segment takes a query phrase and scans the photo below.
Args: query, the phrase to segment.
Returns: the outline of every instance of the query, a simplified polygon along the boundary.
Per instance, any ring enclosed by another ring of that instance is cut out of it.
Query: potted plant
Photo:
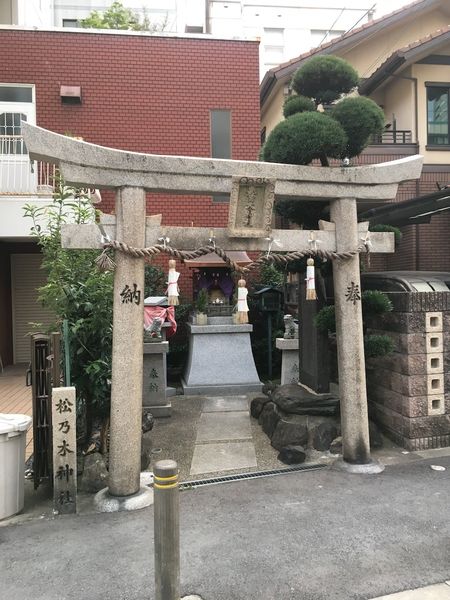
[[[208,293],[206,289],[202,288],[198,293],[195,305],[196,309],[196,325],[207,325],[207,317],[208,297]]]

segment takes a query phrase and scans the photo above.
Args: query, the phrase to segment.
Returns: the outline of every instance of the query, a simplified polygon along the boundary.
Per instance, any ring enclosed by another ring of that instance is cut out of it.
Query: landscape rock
[[[342,437],[340,436],[333,440],[330,446],[330,453],[335,454],[342,454],[343,447],[342,442]]]
[[[313,446],[316,450],[323,451],[329,450],[332,442],[337,436],[338,431],[336,425],[332,422],[323,422],[316,427],[313,432],[313,436],[312,441]]]
[[[369,420],[369,432],[370,448],[372,449],[383,448],[383,440],[382,435],[379,428],[374,422]]]
[[[154,424],[154,418],[151,412],[146,409],[143,409],[142,420],[142,433],[145,433],[149,431],[153,428]]]
[[[306,458],[306,453],[303,447],[299,445],[290,445],[282,448],[278,456],[278,460],[279,460],[285,464],[291,465],[292,464],[300,464],[304,462]]]
[[[280,415],[277,408],[273,402],[269,402],[265,404],[265,405],[259,417],[258,421],[261,426],[263,430],[269,438],[272,438],[274,432],[278,422],[280,418]]]
[[[283,411],[290,414],[329,416],[336,416],[339,412],[339,399],[331,394],[313,394],[301,386],[296,384],[285,384],[287,385],[278,386],[271,396],[271,400]]]
[[[270,397],[273,392],[277,387],[278,386],[274,383],[270,381],[264,384],[261,392]]]
[[[90,493],[95,493],[106,487],[107,487],[108,473],[103,455],[97,452],[86,455],[84,458],[84,465],[83,472],[78,485],[78,490]]]
[[[266,403],[267,404],[268,403],[270,399],[266,396],[262,397],[257,397],[252,400],[250,404],[250,412],[251,416],[257,419],[260,415]]]
[[[141,442],[141,471],[146,471],[149,465],[150,465],[152,452],[152,440],[150,432],[147,432],[142,435]]]
[[[280,451],[284,447],[293,445],[294,446],[300,445],[302,446],[306,446],[308,441],[308,430],[305,417],[295,415],[291,417],[287,416],[280,419],[277,424],[275,430],[271,439],[271,443],[274,448]]]

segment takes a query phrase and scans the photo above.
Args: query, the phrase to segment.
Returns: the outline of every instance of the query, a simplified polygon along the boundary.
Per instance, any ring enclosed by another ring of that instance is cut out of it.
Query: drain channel
[[[212,478],[197,480],[183,482],[179,484],[179,489],[182,490],[194,489],[198,487],[238,481],[252,479],[267,477],[286,474],[296,472],[318,470],[325,468],[327,464],[309,464],[264,471],[251,472],[225,476],[221,476]]]

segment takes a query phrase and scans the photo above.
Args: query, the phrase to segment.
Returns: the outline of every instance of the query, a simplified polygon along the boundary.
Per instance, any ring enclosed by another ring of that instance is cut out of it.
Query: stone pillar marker
[[[363,332],[359,254],[349,259],[340,261],[333,261],[333,273],[338,359],[340,404],[343,445],[343,461],[352,465],[365,465],[362,470],[374,472],[382,470],[381,466],[371,461],[370,454]],[[344,198],[330,202],[330,217],[335,224],[337,252],[343,252],[356,248],[360,243],[358,232],[356,198]]]
[[[54,387],[52,391],[52,431],[53,453],[53,481],[54,511],[60,514],[67,514],[76,513],[77,507],[77,471],[76,424],[76,391],[74,387]]]

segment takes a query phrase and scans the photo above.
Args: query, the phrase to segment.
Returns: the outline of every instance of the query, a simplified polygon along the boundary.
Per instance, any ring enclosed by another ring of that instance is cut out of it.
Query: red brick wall
[[[257,42],[165,37],[137,35],[1,30],[0,35],[0,83],[31,83],[36,85],[37,124],[53,131],[81,136],[87,141],[111,147],[141,152],[206,157],[211,156],[210,127],[210,109],[231,110],[231,149],[233,159],[256,160],[259,149],[259,50]],[[228,204],[212,203],[211,197],[187,197],[149,194],[147,204],[148,214],[163,213],[163,223],[169,225],[219,227],[227,223]],[[60,97],[60,85],[82,86],[82,105],[62,105]],[[111,212],[115,206],[112,192],[103,192],[100,208],[105,212]],[[191,286],[183,272],[181,287],[190,294]]]

